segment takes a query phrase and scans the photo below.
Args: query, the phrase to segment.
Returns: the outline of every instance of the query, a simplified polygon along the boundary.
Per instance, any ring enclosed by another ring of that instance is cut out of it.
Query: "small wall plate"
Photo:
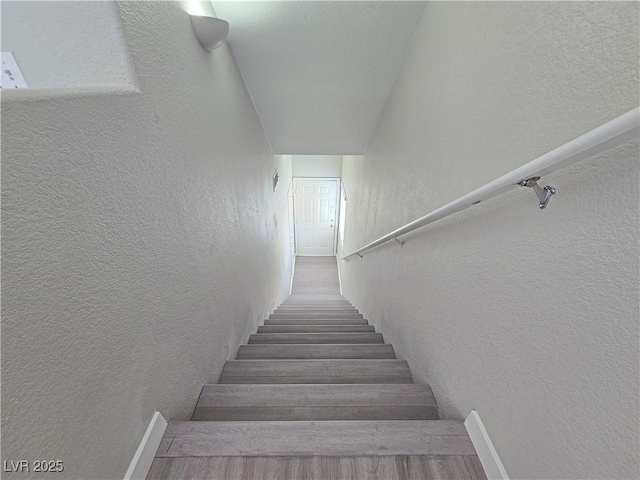
[[[8,89],[11,88],[29,88],[27,83],[18,65],[12,52],[1,52],[2,71],[1,73],[0,88]]]

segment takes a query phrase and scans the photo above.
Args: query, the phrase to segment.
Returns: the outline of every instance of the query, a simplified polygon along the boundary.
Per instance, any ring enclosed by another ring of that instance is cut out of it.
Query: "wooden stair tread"
[[[312,305],[308,304],[289,304],[287,305],[283,304],[275,309],[276,311],[299,310],[309,310],[332,311],[338,311],[357,312],[359,311],[352,306],[329,306],[317,304]]]
[[[422,420],[439,418],[436,402],[430,387],[426,385],[402,384],[375,384],[283,385],[217,385],[204,386],[191,420],[261,420],[265,421],[284,420],[368,420],[411,419]]]
[[[192,417],[190,421],[338,421],[351,420],[355,421],[374,420],[435,420],[439,418],[437,407],[417,405],[409,406],[287,406],[246,407],[230,406],[196,407]]]
[[[265,320],[264,325],[368,325],[368,320],[361,318],[273,318]]]
[[[306,315],[302,314],[298,315],[277,315],[273,314],[266,318],[265,322],[269,320],[300,320],[304,321],[325,320],[329,320],[347,322],[351,322],[355,321],[356,323],[364,321],[368,322],[364,317],[360,316],[328,315]]]
[[[351,306],[337,306],[315,305],[281,305],[275,310],[278,311],[303,310],[324,311],[331,311],[329,312],[338,311],[353,312],[357,313],[358,311],[355,307]]]
[[[325,312],[305,310],[283,312],[278,310],[270,315],[269,314],[269,318],[280,317],[286,318],[297,317],[311,318],[315,317],[326,318],[364,318],[361,314],[356,312],[352,313],[346,312],[337,312],[323,311]]]
[[[355,309],[355,306],[345,301],[341,302],[333,301],[294,301],[296,302],[283,301],[278,308],[300,308],[300,306],[315,306],[318,308],[336,308]]]
[[[236,359],[352,359],[395,359],[395,353],[391,344],[253,344],[249,345],[240,345]]]
[[[313,384],[379,383],[412,383],[412,376],[406,360],[330,360],[230,360],[225,363],[219,383],[224,384],[272,383],[283,384],[296,384],[300,383]]]
[[[255,344],[360,344],[365,343],[376,344],[380,344],[384,343],[381,333],[346,333],[340,332],[338,333],[259,333],[250,335],[249,342],[250,345]]]
[[[306,321],[331,320],[348,324],[348,322],[356,322],[354,324],[368,324],[367,320],[361,317],[351,316],[353,317],[345,316],[306,316],[302,315],[292,316],[285,316],[273,315],[266,319],[265,318],[265,323],[268,320],[280,320],[289,321],[293,320]],[[366,323],[362,322],[365,321]]]
[[[359,312],[355,307],[349,305],[341,306],[328,306],[320,304],[283,304],[275,309],[275,311],[298,310],[310,310],[333,311],[338,311]]]
[[[437,405],[430,386],[426,384],[412,384],[386,385],[368,384],[346,385],[337,384],[321,385],[234,385],[206,384],[203,389],[197,406],[273,406],[292,405],[319,406],[352,405],[370,406],[393,405],[403,406],[420,405]]]
[[[305,294],[297,293],[293,293],[287,297],[287,300],[291,299],[294,300],[309,298],[335,298],[339,300],[347,300],[343,296],[338,293],[336,294],[327,293]],[[300,274],[300,272],[297,273]]]
[[[355,308],[351,303],[345,300],[341,301],[333,300],[298,300],[294,301],[288,300],[284,300],[279,306],[314,306],[325,307],[323,306],[332,307],[339,307],[341,306]]]
[[[239,455],[246,456],[280,456],[322,455],[335,456],[364,455],[475,455],[475,451],[462,422],[445,420],[383,420],[365,421],[282,421],[264,422],[260,421],[180,422],[170,422],[164,434],[164,439],[172,439],[165,452],[158,451],[158,457]]]
[[[375,330],[373,326],[369,325],[264,325],[258,327],[258,333],[373,333]]]
[[[307,310],[293,311],[295,310],[287,311],[277,310],[269,315],[269,317],[275,316],[286,317],[292,316],[307,317],[325,317],[329,318],[336,317],[344,317],[349,318],[353,317],[360,318],[365,318],[360,313],[356,311],[352,312],[336,311],[327,310],[323,311],[315,311]]]
[[[377,456],[343,456],[339,457],[315,456],[296,457],[282,456],[263,457],[259,456],[244,457],[228,456],[198,457],[159,457],[154,460],[147,479],[171,479],[176,480],[199,479],[231,480],[260,478],[262,480],[300,480],[355,479],[360,478],[394,480],[488,480],[476,455],[455,456],[451,455],[379,455]]]
[[[327,304],[346,305],[351,306],[355,306],[343,297],[336,295],[311,295],[303,296],[297,295],[292,295],[283,301],[281,304]]]
[[[359,311],[354,309],[346,309],[342,308],[338,309],[322,308],[285,308],[279,307],[272,313],[273,315],[294,314],[310,315],[317,314],[340,315],[344,315],[348,316],[353,315],[361,315]]]

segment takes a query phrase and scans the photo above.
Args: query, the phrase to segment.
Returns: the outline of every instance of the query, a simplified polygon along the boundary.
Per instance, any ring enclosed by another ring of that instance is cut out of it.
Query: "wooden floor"
[[[202,457],[156,458],[147,479],[207,479],[230,480],[341,480],[377,479],[383,480],[422,480],[445,479],[471,480],[485,477],[477,456],[419,456],[398,455],[388,456],[327,457],[323,456],[299,457]]]
[[[394,349],[340,293],[336,257],[297,257],[292,293],[237,352],[236,359],[226,362],[218,384],[204,386],[190,422],[170,421],[148,476],[154,479],[417,479],[486,479],[485,475],[462,421],[440,420],[437,404],[429,385],[414,384],[407,361],[396,358]]]
[[[310,303],[318,303],[315,297],[319,295],[332,295],[343,299],[340,294],[340,289],[338,277],[337,263],[335,257],[308,257],[300,256],[296,257],[294,278],[292,288],[292,295],[288,300],[295,305],[295,302]],[[329,307],[331,305],[320,302],[321,306]],[[306,296],[311,296],[311,298],[303,298]]]

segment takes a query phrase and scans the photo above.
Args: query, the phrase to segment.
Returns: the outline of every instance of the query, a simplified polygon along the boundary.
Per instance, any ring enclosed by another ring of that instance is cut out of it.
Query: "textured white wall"
[[[292,173],[294,177],[330,177],[337,178],[341,177],[342,171],[342,155],[292,155]]]
[[[511,478],[639,478],[639,380],[638,143],[631,143],[544,178],[559,189],[546,210],[540,211],[533,191],[518,189],[407,236],[403,248],[393,242],[348,262],[341,262],[344,293],[393,343],[398,355],[408,359],[416,380],[430,382],[445,417],[462,419],[475,407],[479,412]],[[344,158],[343,178],[348,194],[345,254],[633,108],[638,106],[638,3],[607,2],[433,2],[425,8],[406,61],[365,156]]]
[[[2,219],[3,239],[2,412],[3,460],[58,459],[64,461],[65,473],[49,475],[56,478],[122,478],[155,408],[171,419],[189,419],[203,383],[216,381],[224,362],[288,292],[290,269],[288,250],[287,189],[291,176],[290,157],[274,157],[228,46],[209,53],[200,47],[181,5],[169,2],[122,2],[119,7],[140,91],[9,91],[2,94]],[[271,175],[277,167],[282,180],[273,193]]]
[[[3,0],[0,5],[0,13],[2,21],[2,50],[13,52],[30,88],[95,86],[100,85],[128,85],[133,83],[134,76],[115,1],[9,1]]]

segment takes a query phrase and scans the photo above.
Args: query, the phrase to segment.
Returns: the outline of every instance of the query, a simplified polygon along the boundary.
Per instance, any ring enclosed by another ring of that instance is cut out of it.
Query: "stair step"
[[[316,285],[298,286],[294,286],[292,291],[296,294],[311,294],[321,292],[325,294],[339,294],[339,285],[331,286]]]
[[[376,456],[305,456],[293,457],[273,456],[269,457],[255,456],[248,457],[226,456],[198,457],[165,457],[155,458],[146,479],[191,480],[195,478],[202,479],[230,480],[247,479],[303,479],[307,480],[352,479],[360,478],[392,480],[422,479],[437,480],[488,480],[477,455],[380,455]],[[168,438],[162,441],[167,448],[171,444]]]
[[[375,330],[373,326],[367,325],[266,325],[262,326],[259,326],[257,332],[260,333],[373,333]]]
[[[333,311],[325,310],[327,311],[315,310],[288,310],[286,311],[278,309],[271,314],[271,317],[276,316],[301,316],[310,317],[317,316],[330,318],[333,317],[346,317],[363,318],[362,314],[354,310],[353,312],[345,311]]]
[[[343,306],[354,307],[351,303],[345,300],[321,300],[293,300],[295,301],[287,300],[283,301],[280,305],[306,305],[329,306]]]
[[[413,383],[407,360],[231,360],[226,362],[219,383],[223,384],[368,384]]]
[[[329,384],[331,385],[204,385],[191,421],[271,421],[286,420],[290,421],[313,420],[434,420],[439,418],[437,406],[430,386],[409,384],[363,385]]]
[[[382,334],[378,333],[258,333],[250,335],[249,344],[366,344],[380,344],[384,343]]]
[[[332,310],[342,310],[357,311],[357,309],[351,305],[337,306],[328,306],[320,304],[282,304],[276,308],[279,310],[302,309],[306,310],[309,309]]]
[[[284,299],[283,301],[289,301],[312,300],[326,300],[345,301],[349,301],[343,295],[337,294],[292,294]]]
[[[338,313],[342,312],[350,314],[358,314],[360,313],[357,309],[353,308],[332,308],[334,309],[311,306],[306,306],[286,307],[280,306],[272,313],[282,312],[286,313],[291,311],[308,312],[319,312]]]
[[[355,309],[355,307],[349,303],[340,303],[332,302],[329,304],[321,302],[314,303],[308,302],[290,302],[292,303],[282,302],[278,308],[319,308],[338,309],[342,308],[347,309]]]
[[[310,308],[322,310],[335,310],[358,311],[355,307],[351,305],[338,305],[316,304],[281,304],[277,309],[288,309],[292,310],[301,309],[305,309]]]
[[[308,307],[286,307],[280,306],[272,313],[323,313],[336,314],[359,315],[360,313],[357,309],[353,308],[330,308]]]
[[[296,305],[301,304],[305,305],[310,304],[329,307],[335,307],[333,306],[342,307],[348,307],[355,308],[351,303],[344,299],[340,300],[322,299],[308,299],[304,300],[286,300],[281,303],[281,305]]]
[[[392,344],[272,344],[240,345],[236,359],[242,359],[396,359]]]
[[[302,318],[298,317],[294,318],[281,318],[272,318],[265,320],[264,325],[368,325],[368,321],[366,319],[358,318],[344,318],[340,319],[332,318]]]
[[[352,315],[307,315],[303,314],[293,315],[286,315],[272,314],[265,320],[340,320],[344,321],[359,320],[367,320],[361,316],[363,315],[358,316]]]
[[[161,447],[156,457],[201,456],[297,456],[320,455],[332,456],[373,455],[475,455],[475,451],[462,422],[446,420],[384,420],[366,421],[345,421],[313,422],[307,421],[241,422],[231,421],[171,422],[165,431]]]

